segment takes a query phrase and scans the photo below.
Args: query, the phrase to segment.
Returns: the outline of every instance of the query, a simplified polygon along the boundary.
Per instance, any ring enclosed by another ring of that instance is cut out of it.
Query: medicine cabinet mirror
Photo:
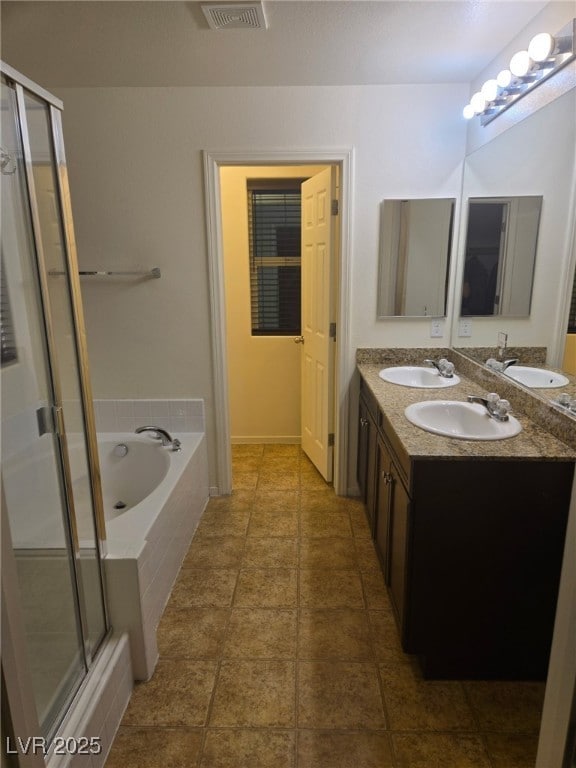
[[[446,312],[448,277],[449,273],[455,203],[454,199],[438,198],[434,199],[387,199],[381,203],[380,222],[379,279],[378,283],[377,314],[378,319],[389,317],[444,317]]]
[[[471,198],[468,204],[468,217],[460,311],[460,316],[485,316],[526,317],[530,315],[530,310],[542,196]]]

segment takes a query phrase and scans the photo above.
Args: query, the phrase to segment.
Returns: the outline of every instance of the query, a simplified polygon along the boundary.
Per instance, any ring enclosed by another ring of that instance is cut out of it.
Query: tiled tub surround
[[[107,523],[107,553],[105,559],[111,626],[118,632],[128,632],[135,680],[148,679],[152,674],[158,657],[156,629],[181,564],[208,500],[208,463],[204,424],[203,400],[156,401],[136,401],[96,401],[96,419],[99,429],[107,426],[107,434],[99,433],[99,439],[127,442],[134,438],[135,427],[150,423],[166,429],[182,440],[182,452],[168,452],[171,466],[165,479],[146,499]]]
[[[465,442],[469,453],[477,454],[478,446],[467,441],[458,441],[436,437],[444,443],[431,442],[431,435],[409,424],[403,414],[404,408],[411,403],[431,399],[466,399],[468,394],[481,395],[494,391],[511,403],[513,413],[522,424],[523,430],[513,444],[513,449],[521,445],[530,452],[525,456],[540,457],[551,457],[559,447],[556,442],[564,443],[563,450],[573,449],[570,455],[576,455],[576,420],[566,415],[545,399],[494,372],[469,357],[449,348],[434,349],[426,348],[394,348],[382,349],[357,349],[356,361],[361,375],[374,384],[387,399],[387,409],[390,401],[396,401],[400,415],[395,425],[409,426],[421,438],[441,449],[441,445],[451,445],[460,452],[456,444]],[[460,384],[447,390],[415,389],[388,384],[378,377],[378,371],[387,366],[408,365],[423,365],[426,358],[438,359],[444,357],[455,364],[456,371],[462,380]],[[504,456],[510,447],[508,439],[493,442],[494,456]],[[531,449],[527,444],[526,440],[531,434],[535,442]],[[553,453],[547,456],[547,444]],[[543,390],[537,390],[540,396]]]
[[[158,425],[171,432],[188,432],[199,433],[205,431],[204,412],[204,400],[198,399],[95,399],[94,405],[97,432],[132,432],[138,427],[146,425]]]

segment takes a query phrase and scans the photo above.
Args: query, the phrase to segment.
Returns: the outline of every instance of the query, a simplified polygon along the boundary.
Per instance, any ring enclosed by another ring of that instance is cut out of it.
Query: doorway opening
[[[267,336],[251,333],[249,263],[248,255],[238,257],[239,238],[228,232],[229,214],[243,219],[244,239],[248,244],[247,188],[249,179],[309,178],[320,168],[332,167],[338,179],[339,208],[334,229],[336,233],[334,267],[330,290],[330,298],[336,335],[332,338],[333,360],[331,412],[333,443],[330,447],[334,470],[332,479],[336,493],[345,494],[347,490],[347,438],[348,412],[347,385],[350,375],[348,332],[349,285],[348,276],[349,231],[348,190],[352,156],[351,150],[332,152],[310,150],[292,153],[279,151],[246,153],[204,152],[207,201],[208,245],[211,283],[217,467],[217,486],[211,489],[214,494],[229,494],[232,487],[232,442],[269,442],[296,443],[300,441],[301,345],[293,343],[300,338],[287,335]],[[235,410],[245,416],[252,409],[261,412],[261,425],[269,421],[263,416],[267,408],[283,418],[291,410],[291,426],[272,427],[267,434],[260,429],[251,435],[243,434],[235,418]],[[244,292],[244,305],[239,309],[229,302],[230,294],[241,285]],[[279,398],[267,397],[268,403],[254,395],[269,375],[272,383],[264,386],[269,395],[279,394]],[[230,269],[230,250],[234,270],[242,264],[246,277],[238,280]],[[261,356],[259,362],[246,355],[246,342]],[[236,195],[229,193],[228,180],[236,177]],[[279,343],[281,351],[273,354],[267,347]],[[280,372],[288,365],[292,367],[289,375]],[[244,334],[244,342],[237,342],[240,331]]]

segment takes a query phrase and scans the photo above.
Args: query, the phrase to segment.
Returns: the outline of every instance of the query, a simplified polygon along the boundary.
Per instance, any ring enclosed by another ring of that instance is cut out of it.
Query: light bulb
[[[488,102],[493,101],[496,99],[498,92],[498,84],[496,79],[490,79],[484,83],[481,88],[481,92],[482,94]]]
[[[486,106],[486,100],[481,91],[474,93],[470,100],[470,104],[476,114],[483,112]]]
[[[528,53],[531,59],[536,62],[542,62],[549,58],[553,51],[556,43],[554,37],[548,33],[540,33],[533,37],[528,47]]]
[[[475,113],[474,109],[471,104],[468,104],[464,107],[463,112],[463,117],[468,120],[474,117],[476,113]]]
[[[497,83],[501,88],[505,88],[509,86],[511,82],[512,78],[512,74],[509,69],[505,69],[500,71],[496,78]]]
[[[516,77],[523,77],[530,71],[531,59],[526,49],[515,53],[510,62],[510,70]]]

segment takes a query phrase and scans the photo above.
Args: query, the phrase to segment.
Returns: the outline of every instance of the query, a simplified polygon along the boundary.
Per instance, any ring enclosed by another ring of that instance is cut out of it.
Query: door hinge
[[[333,447],[335,442],[335,437],[334,433],[329,433],[328,436],[328,447]]]
[[[336,338],[336,322],[331,322],[329,328],[329,337],[335,340]]]
[[[339,214],[339,203],[338,199],[333,199],[331,202],[331,215],[335,216]]]

